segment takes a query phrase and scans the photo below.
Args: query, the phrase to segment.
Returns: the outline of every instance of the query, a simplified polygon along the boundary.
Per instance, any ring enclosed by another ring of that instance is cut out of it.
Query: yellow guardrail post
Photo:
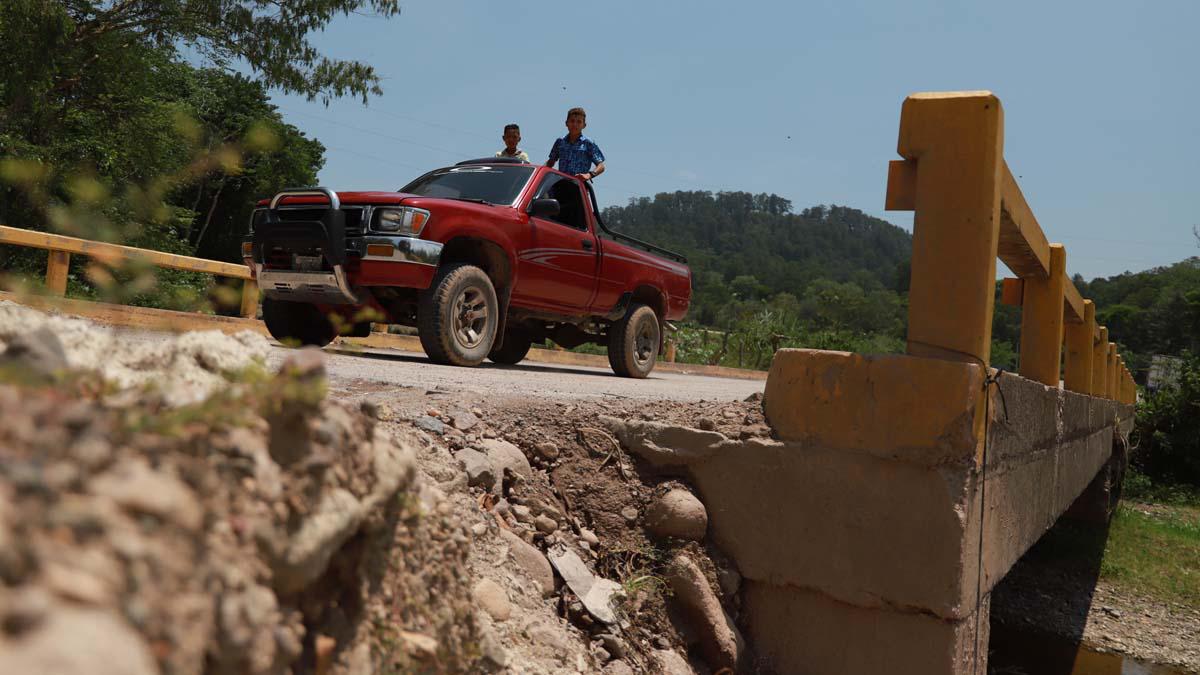
[[[1107,348],[1106,373],[1106,381],[1107,385],[1105,397],[1115,400],[1117,397],[1116,393],[1118,389],[1117,378],[1117,347],[1115,343],[1109,342]]]
[[[48,251],[47,271],[45,281],[46,288],[53,294],[61,297],[65,295],[70,258],[70,253],[57,250]]]
[[[1086,394],[1094,393],[1092,380],[1093,374],[1092,360],[1093,356],[1093,336],[1095,332],[1095,306],[1093,300],[1084,300],[1084,321],[1080,323],[1066,323],[1066,351],[1064,385],[1068,390]]]
[[[1107,362],[1108,328],[1102,325],[1099,329],[1099,337],[1095,342],[1093,348],[1092,395],[1102,397],[1107,397]]]
[[[240,315],[245,318],[256,319],[259,302],[259,290],[255,279],[246,279],[243,283],[243,287],[240,311]]]
[[[1025,280],[1023,294],[1019,373],[1023,376],[1040,382],[1048,386],[1057,387],[1060,379],[1060,363],[1062,359],[1064,295],[1066,260],[1065,248],[1060,244],[1050,244],[1049,275],[1045,278],[1032,277]]]
[[[898,148],[899,155],[915,163],[915,183],[908,198],[918,206],[914,219],[907,348],[908,354],[989,363],[1000,209],[999,175],[1003,156],[1003,114],[999,99],[989,92],[919,93],[908,97],[902,107]],[[911,164],[895,163],[896,171],[911,171]]]

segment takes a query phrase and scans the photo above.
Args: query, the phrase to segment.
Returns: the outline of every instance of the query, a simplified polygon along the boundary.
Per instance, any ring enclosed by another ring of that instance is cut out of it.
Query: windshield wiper
[[[447,198],[459,201],[463,201],[493,206],[496,205],[484,199],[475,198],[458,197],[451,197]]]

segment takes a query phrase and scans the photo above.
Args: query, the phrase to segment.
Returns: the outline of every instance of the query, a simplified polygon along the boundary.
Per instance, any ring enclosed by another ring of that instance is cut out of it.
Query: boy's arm
[[[605,158],[602,152],[598,146],[592,143],[590,157],[596,168],[579,175],[585,180],[589,180],[601,174],[605,171]]]
[[[599,175],[605,171],[605,165],[603,161],[601,161],[590,171],[579,175],[585,180],[589,180]]]
[[[556,139],[553,145],[548,159],[544,166],[552,167],[559,157],[559,143],[561,139]]]

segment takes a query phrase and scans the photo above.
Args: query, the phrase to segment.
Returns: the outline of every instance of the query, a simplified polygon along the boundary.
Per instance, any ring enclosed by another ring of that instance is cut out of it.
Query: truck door
[[[527,303],[562,309],[582,310],[588,307],[595,289],[598,271],[599,252],[596,238],[591,230],[587,204],[577,180],[559,174],[549,173],[542,178],[533,199],[548,198],[556,199],[560,205],[560,214],[553,218],[530,217],[531,234],[528,247],[518,253],[519,274],[515,294]]]

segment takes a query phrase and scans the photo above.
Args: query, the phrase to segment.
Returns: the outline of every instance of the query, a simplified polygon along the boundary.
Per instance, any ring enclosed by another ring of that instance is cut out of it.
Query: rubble
[[[646,526],[649,531],[659,536],[699,541],[705,537],[708,520],[707,512],[703,504],[689,491],[679,488],[674,488],[654,499],[646,513]]]
[[[294,350],[275,379],[210,368],[227,360],[189,351],[191,363],[223,381],[208,397],[181,404],[130,380],[99,397],[51,392],[44,401],[0,387],[0,453],[21,449],[0,465],[0,635],[0,672],[37,672],[10,669],[4,659],[24,651],[64,608],[105,611],[139,643],[124,656],[149,655],[149,672],[274,674],[290,671],[338,674],[377,672],[626,673],[694,673],[750,663],[736,627],[740,578],[705,538],[708,513],[672,468],[709,453],[763,421],[758,401],[691,404],[599,401],[568,404],[541,399],[485,400],[468,392],[409,390],[326,393],[324,356],[317,350]],[[124,672],[139,672],[136,661],[116,661]],[[704,419],[709,431],[685,428]],[[62,341],[70,363],[72,338]]]
[[[612,581],[597,577],[589,571],[584,563],[575,553],[564,547],[556,547],[549,552],[548,557],[552,565],[591,615],[605,624],[613,624],[617,619],[612,605],[616,595],[622,594],[622,586]]]
[[[677,600],[682,606],[700,637],[700,645],[708,664],[716,669],[727,668],[736,670],[740,664],[745,645],[743,637],[732,619],[724,610],[700,568],[687,554],[680,553],[672,560],[669,582]]]

